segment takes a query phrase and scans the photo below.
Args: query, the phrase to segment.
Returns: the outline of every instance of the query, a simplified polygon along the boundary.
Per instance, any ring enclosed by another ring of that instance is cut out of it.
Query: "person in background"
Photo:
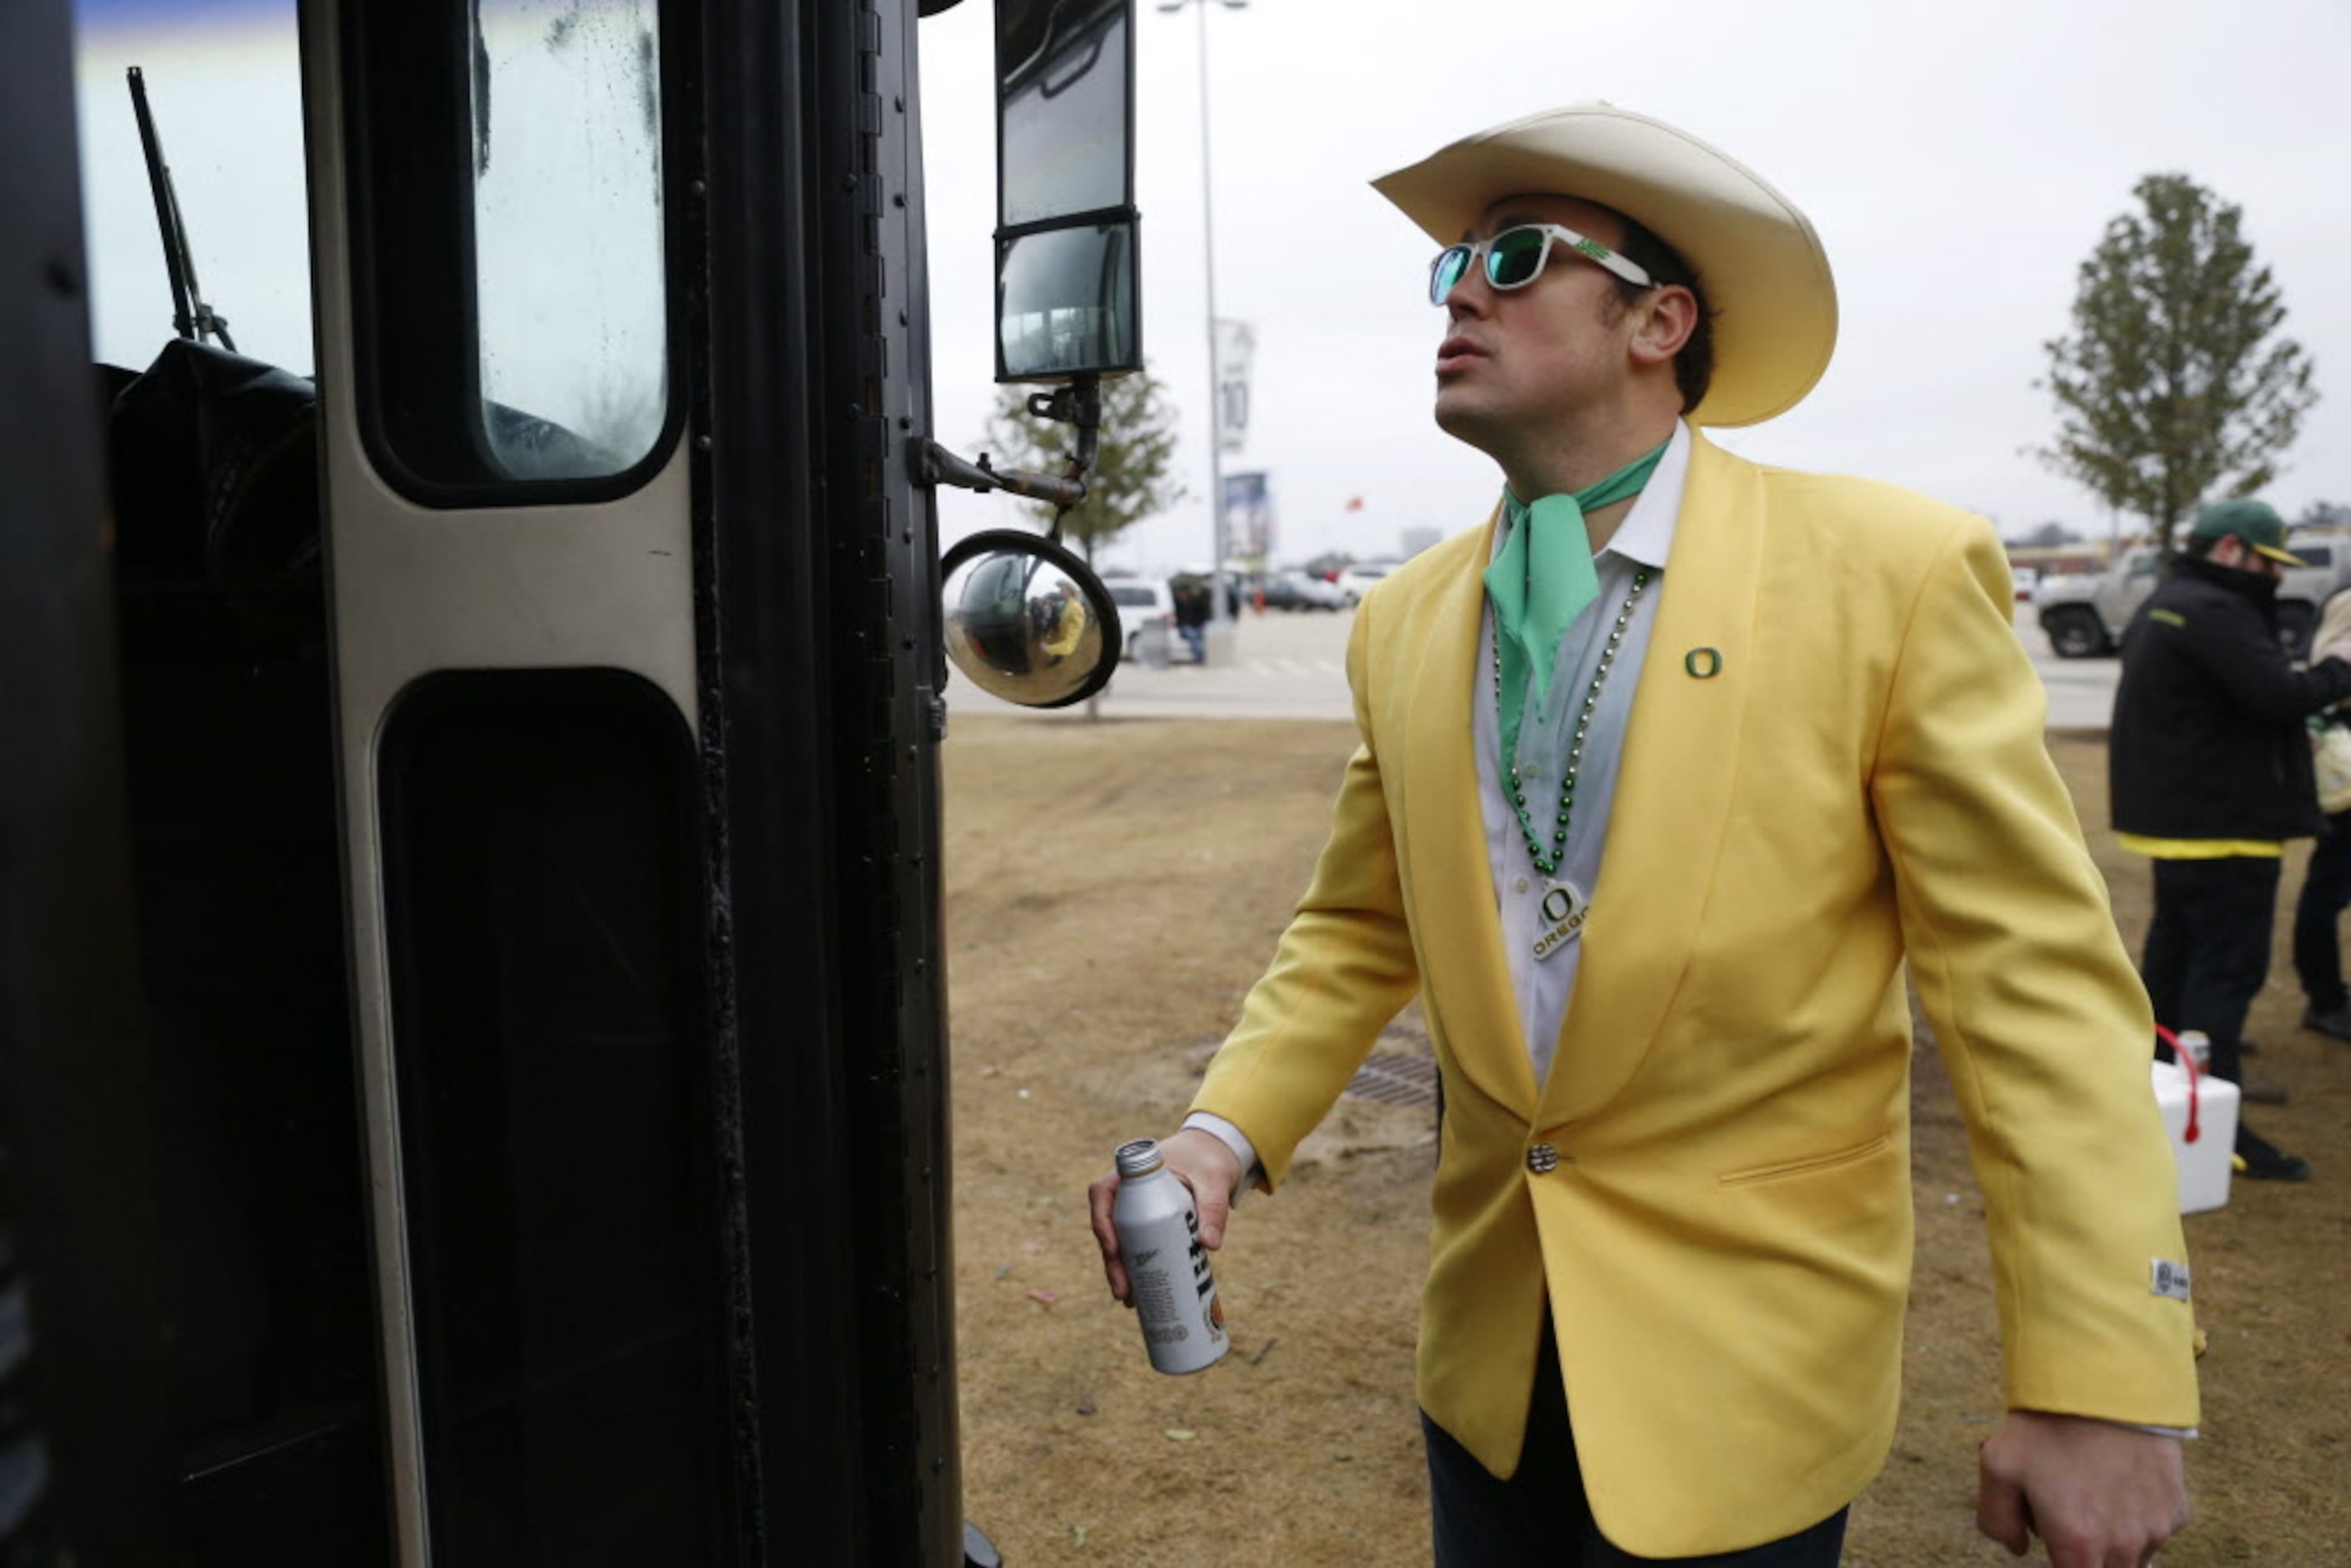
[[[2339,915],[2351,899],[2351,804],[2326,800],[2322,789],[2321,803],[2326,821],[2310,857],[2294,916],[2292,940],[2294,967],[2307,1001],[2301,1027],[2339,1040],[2351,1041],[2351,989],[2345,985],[2339,938]],[[2351,588],[2333,594],[2324,605],[2311,645],[2351,644]],[[2330,710],[2313,722],[2339,729],[2351,721],[2338,710]]]
[[[1882,1466],[1895,1425],[1910,1251],[1908,973],[1951,1073],[1986,1197],[2010,1412],[1982,1445],[1977,1527],[2021,1553],[2038,1532],[2059,1568],[2144,1563],[2187,1519],[2179,1437],[2198,1414],[2174,1168],[2147,1077],[2147,1005],[2043,737],[2045,695],[2011,628],[2012,591],[2000,541],[1985,520],[1886,485],[1758,465],[1714,446],[1698,429],[1760,423],[1800,402],[1829,363],[1836,290],[1815,232],[1789,199],[1723,152],[1657,120],[1593,103],[1544,112],[1466,139],[1374,183],[1438,246],[1428,297],[1446,315],[1435,364],[1437,423],[1497,463],[1500,493],[1478,524],[1390,573],[1357,608],[1347,661],[1360,737],[1312,883],[1164,1156],[1196,1192],[1204,1244],[1217,1247],[1242,1187],[1273,1189],[1398,1009],[1420,995],[1444,1092],[1417,1371],[1441,1568],[1692,1560],[1742,1568],[1815,1568],[1839,1560],[1847,1506]],[[1114,1171],[1090,1187],[1091,1218],[1114,1297],[1129,1291],[1112,1223]]]
[[[2241,1043],[2246,1016],[2268,973],[2283,843],[2321,831],[2305,720],[2351,695],[2351,644],[2327,643],[2308,670],[2295,670],[2279,642],[2275,594],[2283,568],[2303,564],[2284,549],[2285,524],[2267,503],[2245,497],[2206,507],[2195,517],[2183,549],[2126,629],[2109,738],[2111,821],[2124,847],[2153,860],[2154,906],[2141,966],[2157,1022],[2175,1030],[2199,1030],[2210,1041],[2210,1069],[2219,1078],[2242,1082]],[[2256,1180],[2302,1181],[2309,1165],[2259,1136],[2241,1116],[2234,1155],[2238,1173]]]
[[[1196,664],[1206,664],[1206,626],[1212,617],[1213,602],[1210,597],[1213,591],[1206,579],[1186,574],[1171,580],[1177,629]]]

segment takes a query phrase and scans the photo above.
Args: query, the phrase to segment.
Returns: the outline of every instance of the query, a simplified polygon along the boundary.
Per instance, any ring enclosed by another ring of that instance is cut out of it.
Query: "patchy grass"
[[[1346,1100],[1307,1150],[1280,1200],[1245,1203],[1217,1267],[1236,1350],[1209,1373],[1180,1379],[1151,1374],[1131,1320],[1108,1301],[1085,1220],[1083,1189],[1120,1140],[1168,1128],[1305,884],[1353,733],[1348,725],[1198,721],[1072,724],[959,716],[946,750],[948,909],[955,1083],[957,1281],[966,1510],[1014,1563],[1158,1563],[1196,1568],[1426,1563],[1426,1489],[1412,1395],[1412,1358],[1432,1145],[1427,1110]],[[2188,1221],[2204,1328],[2205,1437],[2189,1451],[2199,1521],[2164,1563],[2320,1565],[2351,1562],[2351,1506],[2339,1473],[2351,1421],[2351,1050],[2301,1033],[2283,930],[2301,871],[2298,854],[2285,874],[2274,981],[2254,1008],[2255,1073],[2287,1086],[2293,1103],[2254,1113],[2265,1134],[2312,1160],[2317,1179],[2299,1188],[2239,1183],[2228,1209]],[[1919,1231],[1902,1421],[1886,1472],[1855,1508],[1846,1563],[1888,1568],[2010,1559],[1973,1533],[1974,1448],[1999,1414],[1996,1342],[1979,1200],[1938,1062],[1924,1051],[1917,1076],[1915,1166]],[[2147,872],[2105,831],[2103,737],[2059,733],[2051,739],[2134,950],[2147,915]]]

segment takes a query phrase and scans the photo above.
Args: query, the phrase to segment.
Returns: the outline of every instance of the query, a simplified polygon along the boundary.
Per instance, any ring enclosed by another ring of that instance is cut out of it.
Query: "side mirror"
[[[998,382],[1063,382],[1085,374],[1115,374],[1140,369],[1139,249],[1133,173],[1134,35],[1132,0],[998,0],[997,53],[999,122],[997,323]]]
[[[968,462],[924,435],[906,445],[914,483],[1017,494],[1057,507],[1050,538],[999,529],[965,538],[942,558],[944,641],[956,667],[984,692],[1022,706],[1050,709],[1083,700],[1107,684],[1123,643],[1115,604],[1088,565],[1059,543],[1061,515],[1084,501],[1097,449],[1102,378],[1141,369],[1138,218],[1133,201],[1134,0],[996,0],[998,111],[997,381],[1062,383],[1028,400],[1031,414],[1075,424],[1079,434],[1064,474],[1031,474]]]
[[[942,559],[945,645],[956,668],[984,692],[1023,706],[1052,709],[1080,702],[1101,689],[1116,667],[1123,640],[1116,607],[1096,576],[1072,552],[1045,538],[1016,530],[991,530],[968,537],[949,549]]]

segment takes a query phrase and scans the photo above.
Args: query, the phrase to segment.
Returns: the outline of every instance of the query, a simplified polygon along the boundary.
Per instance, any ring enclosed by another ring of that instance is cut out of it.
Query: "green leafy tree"
[[[1182,483],[1170,473],[1176,444],[1176,413],[1161,384],[1144,370],[1103,383],[1096,461],[1087,476],[1088,499],[1062,517],[1063,536],[1092,563],[1097,543],[1107,543],[1134,524],[1168,508],[1186,496]],[[1074,425],[1031,416],[1025,407],[1031,387],[1000,386],[985,439],[996,466],[1058,476],[1064,474],[1080,434]],[[1056,508],[1040,502],[1035,509],[1049,523]]]
[[[2117,510],[2146,517],[2168,554],[2176,528],[2210,497],[2259,492],[2276,476],[2274,459],[2294,443],[2304,414],[2315,401],[2311,362],[2298,343],[2275,336],[2287,315],[2278,287],[2241,234],[2241,211],[2182,174],[2149,174],[2134,188],[2141,209],[2116,216],[2080,270],[2072,336],[2046,342],[2049,389],[2061,413],[2057,439],[2037,455]]]

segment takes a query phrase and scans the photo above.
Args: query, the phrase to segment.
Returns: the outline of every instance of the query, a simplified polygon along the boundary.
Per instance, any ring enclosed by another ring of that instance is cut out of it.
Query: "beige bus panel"
[[[689,480],[684,440],[651,482],[622,499],[599,504],[430,511],[396,494],[371,467],[357,423],[339,17],[331,0],[308,6],[305,66],[318,368],[324,461],[322,499],[333,631],[354,1003],[386,1396],[386,1438],[397,1562],[411,1568],[429,1563],[423,1469],[386,956],[377,780],[378,747],[386,716],[403,690],[420,678],[449,670],[601,667],[632,671],[666,692],[691,727],[696,721]]]

